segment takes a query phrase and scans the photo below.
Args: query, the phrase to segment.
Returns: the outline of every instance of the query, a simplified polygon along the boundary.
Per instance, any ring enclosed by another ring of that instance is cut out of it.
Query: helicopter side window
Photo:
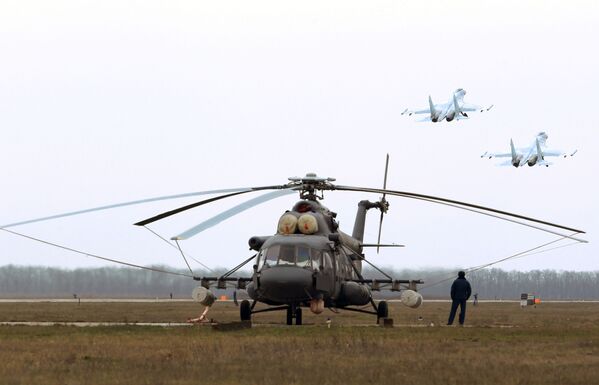
[[[289,245],[283,245],[280,247],[279,260],[279,265],[294,265],[295,263],[295,246]]]
[[[279,253],[280,247],[276,245],[269,247],[266,251],[264,261],[264,266],[272,266],[276,265],[279,255]]]
[[[300,267],[311,267],[310,253],[310,249],[308,247],[302,246],[298,246],[297,249],[297,265]]]

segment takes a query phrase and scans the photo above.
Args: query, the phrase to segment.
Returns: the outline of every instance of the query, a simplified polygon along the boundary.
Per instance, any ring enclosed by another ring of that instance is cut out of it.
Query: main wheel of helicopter
[[[297,307],[295,313],[295,317],[296,325],[302,325],[302,309],[299,307]]]
[[[293,312],[292,305],[290,305],[287,309],[287,314],[286,321],[287,325],[292,325],[293,323]]]
[[[251,321],[251,306],[249,301],[247,300],[243,300],[240,305],[240,315],[241,321]]]
[[[378,303],[377,310],[377,323],[379,322],[381,318],[388,318],[388,305],[386,301],[381,301]]]

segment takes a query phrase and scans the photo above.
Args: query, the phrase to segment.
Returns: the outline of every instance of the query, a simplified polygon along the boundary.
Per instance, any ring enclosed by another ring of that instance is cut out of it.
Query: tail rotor
[[[378,208],[379,208],[381,212],[379,222],[379,226],[377,242],[377,254],[379,253],[381,236],[382,226],[384,215],[388,210],[389,206],[388,202],[385,198],[387,193],[383,193],[380,201],[378,202],[379,204]],[[384,176],[383,190],[386,190],[387,177],[388,173],[389,154],[386,155],[386,160]]]

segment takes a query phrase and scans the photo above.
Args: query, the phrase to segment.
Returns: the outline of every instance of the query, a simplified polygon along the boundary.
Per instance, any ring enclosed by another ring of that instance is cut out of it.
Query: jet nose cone
[[[306,300],[310,298],[308,294],[311,290],[313,280],[311,271],[306,269],[295,266],[276,266],[261,270],[260,276],[260,290],[263,296],[273,301],[282,303],[295,302]]]

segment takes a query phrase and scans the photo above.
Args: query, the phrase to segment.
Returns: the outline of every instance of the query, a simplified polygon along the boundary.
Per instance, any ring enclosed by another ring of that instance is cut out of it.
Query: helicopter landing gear
[[[293,320],[295,317],[295,324],[298,325],[302,325],[302,309],[298,306],[294,305],[290,305],[287,309],[287,325],[291,325],[293,324]]]
[[[252,312],[250,302],[247,300],[243,300],[240,305],[240,315],[241,321],[251,321],[251,314]]]
[[[388,305],[386,301],[381,301],[378,303],[377,310],[377,323],[379,322],[381,318],[388,318]]]

